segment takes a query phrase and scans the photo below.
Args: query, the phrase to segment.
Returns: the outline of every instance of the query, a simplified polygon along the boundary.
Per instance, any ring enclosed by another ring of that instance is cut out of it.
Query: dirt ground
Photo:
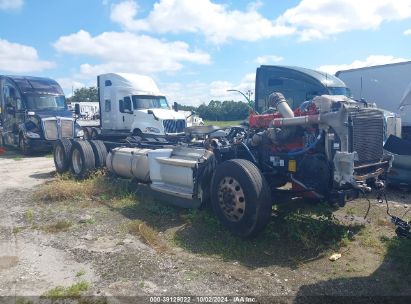
[[[269,226],[260,236],[252,240],[243,240],[232,236],[223,229],[209,210],[189,211],[167,206],[137,194],[127,195],[105,192],[103,183],[115,183],[110,179],[96,179],[94,186],[102,188],[101,192],[82,195],[83,182],[68,181],[70,187],[78,187],[78,197],[53,199],[53,191],[63,191],[55,185],[65,185],[61,177],[55,177],[53,159],[49,156],[24,157],[11,152],[0,156],[0,296],[46,296],[70,291],[77,294],[112,297],[129,296],[248,296],[263,300],[270,296],[285,296],[287,302],[300,302],[299,296],[336,295],[353,296],[411,296],[411,246],[408,240],[397,240],[386,213],[386,206],[371,198],[372,207],[366,220],[362,219],[368,207],[366,199],[358,199],[337,210],[314,206],[294,199],[285,207],[280,203]],[[391,214],[402,215],[411,207],[411,193],[391,189],[388,193]],[[328,259],[332,253],[341,253],[341,258],[333,262]]]

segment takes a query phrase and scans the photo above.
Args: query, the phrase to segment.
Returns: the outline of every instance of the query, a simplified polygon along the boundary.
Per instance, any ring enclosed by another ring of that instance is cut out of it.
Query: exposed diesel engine
[[[294,111],[292,111],[281,93],[271,93],[269,104],[273,107],[267,110],[268,114],[256,115],[250,115],[249,121],[250,127],[248,145],[257,157],[263,171],[271,183],[280,186],[286,182],[292,182],[292,189],[304,196],[315,198],[323,198],[335,200],[342,204],[348,199],[357,197],[359,192],[368,192],[372,186],[381,187],[380,176],[390,167],[390,156],[384,156],[383,147],[384,118],[382,112],[377,109],[350,99],[344,96],[331,96],[325,95],[316,97],[311,101],[307,101]]]

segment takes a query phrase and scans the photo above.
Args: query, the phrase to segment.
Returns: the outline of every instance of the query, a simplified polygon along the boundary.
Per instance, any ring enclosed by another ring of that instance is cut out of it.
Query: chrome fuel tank
[[[150,181],[150,172],[149,167],[148,152],[152,150],[148,149],[129,148],[114,148],[108,155],[106,160],[106,164],[109,171],[114,173],[122,177],[131,178],[135,178],[142,182],[146,182],[146,183]]]

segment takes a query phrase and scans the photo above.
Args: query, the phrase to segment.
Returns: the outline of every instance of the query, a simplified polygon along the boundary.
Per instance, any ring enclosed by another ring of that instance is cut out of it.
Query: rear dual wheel
[[[72,145],[73,141],[70,139],[63,138],[65,139],[60,139],[55,142],[53,149],[53,155],[56,171],[61,174],[68,171],[70,166],[71,161],[70,161]]]
[[[89,142],[92,148],[94,154],[95,160],[95,166],[96,168],[100,168],[105,167],[106,163],[107,154],[108,154],[106,147],[103,141],[97,140],[90,140]]]
[[[234,234],[244,237],[250,237],[255,235],[261,231],[270,221],[272,208],[271,195],[268,185],[264,177],[258,168],[252,162],[242,159],[234,159],[222,163],[217,166],[212,182],[211,189],[211,201],[213,210],[217,217],[224,226]]]
[[[87,141],[82,140],[78,141],[75,141],[72,146],[71,155],[71,160],[70,169],[73,175],[78,179],[83,179],[89,176],[90,172],[95,169],[95,158],[93,150],[91,144]]]

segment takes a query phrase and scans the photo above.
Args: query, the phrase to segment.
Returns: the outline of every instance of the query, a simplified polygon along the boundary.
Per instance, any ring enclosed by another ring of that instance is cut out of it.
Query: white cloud
[[[404,31],[403,34],[406,35],[411,35],[411,29],[408,29]]]
[[[0,39],[0,71],[16,73],[37,72],[53,68],[55,67],[55,63],[50,61],[40,60],[36,49],[32,47],[16,43],[12,43],[6,40]]]
[[[210,64],[210,58],[208,54],[201,51],[190,51],[187,43],[179,41],[169,42],[160,40],[144,35],[137,35],[132,33],[122,32],[105,32],[94,37],[84,30],[78,32],[67,36],[60,37],[54,44],[55,49],[60,52],[64,53],[84,55],[88,55],[101,60],[102,63],[94,65],[87,63],[82,64],[80,68],[80,72],[85,75],[95,75],[107,72],[128,72],[141,73],[145,74],[163,71],[167,72],[180,70],[183,66],[184,62],[200,64]]]
[[[64,77],[62,78],[57,78],[56,80],[60,85],[65,93],[66,97],[71,97],[74,90],[78,89],[83,87],[96,86],[96,80],[95,80],[91,83],[80,82],[74,78]]]
[[[408,61],[411,59],[399,58],[393,56],[377,55],[370,55],[364,60],[356,60],[349,64],[331,65],[324,65],[317,68],[319,70],[330,74],[334,74],[338,71],[358,68],[371,66],[378,65],[395,63],[400,62]]]
[[[176,101],[185,105],[193,105],[197,106],[203,103],[208,104],[209,101],[216,100],[225,101],[223,100],[245,101],[244,97],[237,92],[228,92],[227,89],[235,89],[245,93],[249,90],[253,92],[254,91],[255,73],[251,73],[245,75],[240,81],[239,83],[234,83],[224,80],[217,80],[210,83],[198,82],[194,82],[186,84],[177,83],[164,83],[160,84],[160,88],[170,101]]]
[[[125,29],[129,31],[148,31],[160,33],[178,33],[183,32],[202,33],[206,36],[208,40],[214,43],[222,43],[229,40],[255,41],[260,39],[288,35],[294,32],[294,28],[278,24],[262,16],[257,10],[261,6],[261,2],[253,2],[249,4],[246,11],[230,10],[224,5],[214,3],[209,0],[160,0],[154,4],[153,10],[143,19],[135,19],[139,8],[136,2],[132,0],[128,0],[112,6],[111,20],[120,24]]]
[[[348,31],[376,29],[385,21],[400,20],[411,17],[411,0],[303,0],[296,6],[288,10],[276,20],[278,23],[290,27],[296,27],[301,40],[309,40],[323,38],[336,34]]]
[[[0,10],[15,10],[19,9],[23,6],[24,2],[23,0],[0,0]]]
[[[277,63],[283,61],[284,59],[283,57],[275,55],[263,55],[265,56],[260,56],[255,59],[254,61],[258,64],[264,64]]]
[[[226,5],[214,3],[210,0],[158,0],[146,17],[138,18],[139,6],[134,0],[128,0],[112,5],[111,20],[119,24],[128,31],[144,31],[160,33],[180,33],[184,32],[201,33],[211,42],[218,44],[231,40],[252,41],[268,38],[297,34],[302,41],[326,38],[343,32],[357,30],[375,30],[385,21],[401,20],[411,17],[411,0],[302,0],[295,6],[287,10],[279,17],[270,19],[265,17],[258,12],[262,5],[260,1],[250,2],[244,10],[231,9]]]

